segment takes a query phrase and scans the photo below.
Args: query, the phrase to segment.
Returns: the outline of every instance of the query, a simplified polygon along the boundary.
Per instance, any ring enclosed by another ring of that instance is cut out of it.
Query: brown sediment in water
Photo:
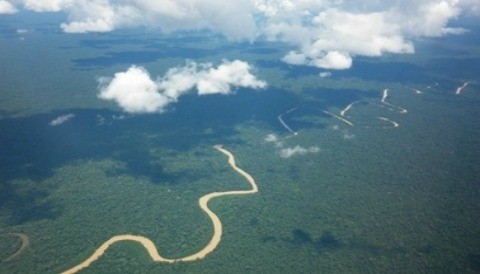
[[[462,86],[458,87],[455,94],[458,95],[460,95],[466,87],[470,84],[469,82],[465,82]]]
[[[384,89],[383,92],[381,101],[382,103],[386,103],[386,100],[388,96],[389,89]]]
[[[388,122],[392,124],[394,128],[396,128],[400,126],[399,123],[396,122],[389,119],[385,117],[376,117],[379,119],[383,121]]]
[[[112,244],[122,241],[132,241],[137,242],[143,245],[154,262],[160,262],[172,263],[179,262],[188,262],[202,259],[214,250],[218,245],[221,240],[222,234],[222,223],[216,214],[208,208],[208,202],[212,199],[224,196],[237,195],[243,195],[252,194],[258,192],[258,187],[253,177],[248,173],[237,166],[235,160],[234,155],[223,147],[222,145],[215,145],[214,148],[228,156],[228,162],[233,169],[247,179],[251,186],[251,189],[247,190],[230,191],[222,192],[212,192],[200,198],[199,203],[200,208],[209,216],[212,221],[213,227],[213,234],[209,243],[201,250],[191,255],[182,258],[174,259],[165,258],[160,255],[154,243],[149,239],[145,237],[128,234],[118,235],[111,238],[105,242],[88,258],[77,266],[63,272],[64,273],[75,273],[89,266],[95,261],[99,259],[107,250]]]
[[[6,262],[14,260],[16,258],[21,255],[22,252],[29,246],[30,242],[28,235],[24,233],[9,233],[9,235],[12,235],[17,237],[21,239],[22,242],[20,247],[17,250],[17,251],[4,260],[2,261]]]
[[[389,107],[390,110],[394,111],[394,108],[396,108],[400,111],[398,112],[404,114],[407,113],[409,112],[407,110],[403,108],[392,104],[386,101],[386,98],[387,100],[389,93],[388,95],[389,89],[384,89],[383,92],[382,99],[381,97],[381,102],[388,107]]]
[[[290,113],[291,112],[297,110],[295,109],[299,109],[296,107],[291,109],[290,109],[283,113],[279,115],[278,116],[277,118],[284,128],[289,132],[293,134],[293,136],[299,135],[297,134],[299,133],[295,131],[287,125],[283,119],[283,116]]]
[[[360,101],[357,101],[353,102],[348,105],[342,110],[340,111],[340,115],[341,117],[345,117],[346,113],[347,112],[352,108],[354,104],[358,103]]]
[[[422,94],[423,92],[421,90],[413,88],[410,89],[416,93],[414,94]]]
[[[354,124],[348,120],[340,116],[334,114],[326,110],[321,109],[324,113],[329,115],[340,120],[341,121],[351,126],[354,126]]]

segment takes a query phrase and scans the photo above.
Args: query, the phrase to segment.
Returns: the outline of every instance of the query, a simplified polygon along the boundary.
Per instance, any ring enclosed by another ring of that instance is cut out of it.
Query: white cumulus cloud
[[[281,157],[286,159],[297,155],[305,155],[309,153],[316,153],[320,152],[320,148],[316,146],[309,147],[307,148],[297,145],[297,146],[290,148],[284,148],[279,151]]]
[[[472,15],[480,15],[480,1],[476,0],[462,0],[460,3],[460,7],[468,13]]]
[[[250,1],[235,1],[229,0],[225,1],[207,0],[196,1],[186,0],[160,0],[154,1],[144,0],[23,0],[24,8],[39,12],[56,12],[61,11],[68,14],[68,21],[63,23],[60,27],[66,32],[74,33],[95,32],[105,32],[124,27],[130,27],[143,26],[157,28],[165,32],[180,30],[196,30],[209,29],[222,34],[233,40],[254,39],[256,30],[254,15],[255,6]]]
[[[291,51],[283,57],[284,62],[294,65],[305,65],[328,69],[346,69],[351,67],[353,56],[380,56],[386,53],[414,53],[414,46],[412,40],[417,37],[426,36],[430,37],[451,34],[461,34],[464,30],[460,28],[454,28],[448,27],[449,22],[459,16],[463,12],[469,12],[472,8],[478,10],[478,0],[399,0],[383,1],[325,0],[321,1],[305,0],[296,1],[282,0],[255,0],[257,8],[263,13],[265,20],[261,27],[261,33],[270,40],[286,42],[296,46],[297,50]]]
[[[320,78],[328,78],[332,76],[332,73],[327,71],[323,71],[325,72],[320,72],[319,75]]]
[[[23,4],[26,9],[32,10],[38,12],[57,12],[67,8],[73,5],[74,1],[72,0],[25,0]]]
[[[314,13],[310,12],[306,16],[304,12],[298,13],[298,18],[293,18],[291,22],[287,22],[275,17],[268,19],[272,22],[265,27],[265,34],[272,40],[278,40],[290,43],[298,47],[298,51],[291,51],[283,58],[284,62],[294,65],[305,65],[328,69],[349,69],[352,64],[352,56],[360,55],[365,56],[379,56],[385,53],[413,53],[413,45],[403,37],[399,26],[394,22],[389,22],[389,16],[387,12],[375,12],[367,13],[342,11],[336,8],[331,8]]]
[[[325,55],[317,57],[311,60],[308,64],[312,65],[316,67],[327,69],[347,69],[351,67],[352,63],[352,59],[348,53],[343,53],[336,51],[330,51],[325,54]]]
[[[246,62],[236,60],[231,62],[224,60],[222,64],[215,68],[212,63],[206,63],[198,64],[195,62],[189,62],[186,67],[172,68],[166,74],[158,83],[159,88],[165,92],[165,94],[174,99],[176,99],[183,93],[195,87],[199,95],[212,94],[228,94],[232,92],[232,87],[241,87],[257,89],[261,89],[266,87],[266,82],[257,79],[251,72],[252,66]]]
[[[265,142],[269,143],[273,143],[278,150],[279,156],[286,159],[299,155],[305,155],[311,153],[316,153],[320,152],[320,147],[316,146],[305,147],[298,145],[294,147],[285,147],[284,144],[278,136],[274,134],[268,134],[264,139]]]
[[[279,139],[275,134],[271,134],[267,135],[264,139],[264,141],[269,142],[267,143],[273,142],[271,143],[276,143],[280,140]]]
[[[70,114],[62,115],[56,118],[49,123],[49,125],[54,127],[57,126],[61,125],[67,122],[75,117],[75,115],[71,113]]]
[[[413,41],[419,37],[432,37],[464,33],[464,29],[450,27],[449,23],[463,14],[480,15],[480,0],[390,0],[386,1],[372,0],[241,0],[159,0],[155,1],[145,0],[15,0],[15,3],[22,3],[25,8],[39,12],[63,12],[67,14],[67,21],[61,24],[62,31],[79,33],[88,32],[106,32],[121,28],[142,26],[160,30],[165,33],[188,30],[209,30],[223,35],[231,40],[243,40],[252,41],[260,39],[288,43],[292,47],[281,60],[292,65],[305,65],[328,69],[346,69],[351,67],[356,56],[379,56],[390,53],[399,54],[414,53]],[[0,10],[16,10],[8,1],[0,0]]]
[[[0,14],[13,14],[18,12],[17,8],[9,2],[4,0],[0,0]]]
[[[264,141],[268,143],[272,143],[277,147],[279,148],[283,147],[283,142],[281,142],[279,137],[274,134],[268,134],[264,139]]]
[[[101,88],[100,89],[99,98],[106,100],[112,100],[118,103],[121,108],[130,113],[143,112],[159,112],[163,111],[165,106],[171,102],[170,98],[160,93],[159,94],[157,83],[153,80],[151,78],[148,72],[143,67],[132,66],[127,71],[116,73],[112,79],[101,78],[100,81]]]
[[[17,29],[16,32],[18,34],[26,34],[30,31],[27,29]]]
[[[189,62],[186,66],[169,69],[165,75],[155,80],[151,77],[147,70],[141,67],[134,66],[130,67],[127,71],[116,73],[112,79],[104,78],[100,78],[100,89],[99,98],[107,100],[115,101],[124,111],[132,113],[144,113],[163,112],[169,104],[177,101],[180,96],[193,90],[197,91],[198,95],[217,94],[228,94],[232,93],[234,88],[242,88],[261,89],[266,87],[267,83],[258,79],[251,73],[252,67],[250,64],[239,60],[231,61],[224,60],[218,67],[213,67],[212,63],[203,63]]]

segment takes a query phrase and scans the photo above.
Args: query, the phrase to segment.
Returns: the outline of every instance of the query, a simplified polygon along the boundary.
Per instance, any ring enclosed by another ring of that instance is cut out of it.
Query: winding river
[[[29,246],[30,242],[28,235],[24,233],[9,233],[9,235],[15,236],[19,238],[22,242],[20,246],[15,253],[14,253],[4,260],[5,262],[14,260],[16,258],[21,255],[22,252]]]
[[[228,157],[228,162],[233,169],[247,179],[251,186],[251,189],[247,190],[243,190],[220,192],[213,192],[201,197],[199,200],[199,206],[211,219],[213,226],[213,234],[211,240],[204,248],[193,254],[182,258],[172,259],[162,257],[159,253],[154,243],[146,237],[128,234],[118,235],[111,238],[105,242],[87,259],[78,265],[63,272],[64,274],[75,273],[89,266],[95,261],[99,259],[108,249],[112,245],[121,241],[132,241],[137,242],[144,246],[153,261],[158,262],[174,263],[177,262],[189,262],[202,259],[210,253],[213,252],[220,242],[222,235],[222,223],[218,217],[208,206],[208,202],[215,198],[233,195],[246,195],[258,192],[258,187],[253,177],[248,173],[237,166],[235,160],[234,155],[223,147],[222,145],[215,145],[214,148]]]

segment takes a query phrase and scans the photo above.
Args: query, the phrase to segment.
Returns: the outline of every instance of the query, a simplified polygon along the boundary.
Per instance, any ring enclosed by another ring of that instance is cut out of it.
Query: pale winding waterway
[[[279,121],[285,129],[289,132],[293,134],[293,136],[299,135],[297,134],[299,133],[295,131],[288,125],[287,125],[283,119],[283,116],[290,113],[291,112],[297,110],[295,109],[299,109],[296,107],[291,109],[281,114],[277,117]]]
[[[144,246],[153,261],[170,263],[195,261],[203,258],[215,250],[221,240],[222,234],[222,224],[219,218],[212,210],[208,208],[208,202],[212,199],[224,196],[237,195],[243,195],[252,194],[258,192],[258,187],[253,177],[248,173],[237,166],[235,160],[234,155],[220,145],[215,145],[214,148],[228,156],[228,162],[233,169],[247,179],[251,186],[251,189],[247,190],[243,190],[222,192],[213,192],[204,196],[199,199],[199,206],[211,219],[213,226],[213,234],[209,243],[201,250],[191,255],[182,258],[172,259],[162,257],[159,253],[154,243],[146,237],[128,234],[118,235],[111,238],[105,242],[87,259],[78,265],[63,272],[64,273],[75,273],[89,266],[95,261],[99,259],[107,250],[112,244],[122,241],[132,241],[137,242]]]
[[[20,247],[18,248],[16,252],[11,255],[7,258],[2,261],[6,261],[5,262],[14,260],[16,258],[21,255],[22,252],[29,246],[30,242],[28,235],[24,233],[9,233],[9,235],[15,236],[19,238],[22,242]]]

